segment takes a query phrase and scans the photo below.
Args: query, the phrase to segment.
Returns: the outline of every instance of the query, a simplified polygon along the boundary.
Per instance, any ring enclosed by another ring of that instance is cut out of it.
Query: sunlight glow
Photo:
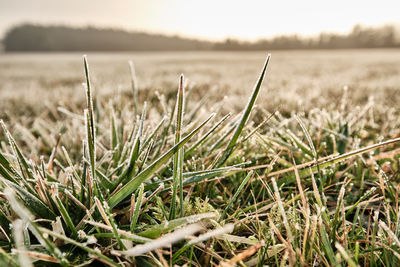
[[[92,24],[90,25],[119,27],[134,30],[141,30],[159,33],[176,34],[199,38],[219,40],[229,37],[252,39],[269,37],[281,34],[296,33],[304,35],[313,35],[322,31],[347,33],[356,24],[360,23],[366,25],[380,25],[387,23],[399,22],[398,10],[400,10],[400,2],[393,0],[371,1],[360,0],[348,1],[343,0],[331,1],[312,0],[298,1],[283,0],[279,1],[255,0],[242,1],[232,0],[205,0],[201,1],[191,0],[118,0],[114,1],[104,0],[88,0],[84,1],[76,0],[65,1],[41,0],[34,1],[26,0],[1,0],[0,5],[0,36],[11,25],[25,21],[45,23],[57,23],[77,25]]]

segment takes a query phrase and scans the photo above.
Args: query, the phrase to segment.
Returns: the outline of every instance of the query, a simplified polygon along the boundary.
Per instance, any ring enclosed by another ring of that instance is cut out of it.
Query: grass
[[[184,83],[183,75],[179,79],[177,96],[159,94],[144,100],[139,89],[133,64],[129,63],[131,75],[131,93],[102,98],[96,95],[89,72],[88,60],[84,57],[86,106],[69,109],[61,107],[48,117],[38,115],[25,123],[17,123],[13,117],[2,123],[3,133],[0,138],[0,263],[7,266],[34,265],[39,266],[68,265],[151,266],[242,266],[285,265],[296,266],[315,265],[338,266],[398,266],[400,262],[400,227],[399,188],[400,138],[398,112],[395,108],[370,101],[363,107],[356,107],[345,93],[335,109],[311,109],[304,113],[283,114],[278,110],[269,112],[255,102],[260,93],[272,97],[261,84],[268,84],[267,66],[273,63],[268,55],[254,88],[248,95],[248,103],[239,114],[231,116],[223,108],[226,102],[213,99],[213,95],[205,94],[197,106],[191,98],[194,88]],[[213,105],[207,112],[201,108],[208,100]]]

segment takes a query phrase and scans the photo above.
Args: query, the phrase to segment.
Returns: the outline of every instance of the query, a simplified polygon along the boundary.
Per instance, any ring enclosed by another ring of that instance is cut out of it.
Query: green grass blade
[[[152,149],[154,144],[154,140],[153,139],[150,143],[148,148],[147,149],[147,150],[144,155],[143,160],[142,158],[141,163],[138,167],[137,173],[140,173],[145,165],[148,159],[150,152]]]
[[[214,151],[221,147],[225,142],[228,136],[234,131],[237,126],[237,123],[235,122],[231,123],[233,124],[229,124],[229,127],[223,135],[217,140],[214,143],[209,149],[210,151]]]
[[[7,171],[6,167],[4,167],[0,162],[0,175],[6,179],[16,184],[18,184],[17,180]]]
[[[47,205],[41,200],[34,195],[33,195],[26,190],[20,186],[3,179],[4,178],[0,178],[6,184],[10,187],[13,188],[25,205],[31,212],[41,218],[45,218],[48,219],[53,220],[57,217],[56,216],[53,211],[49,209]]]
[[[88,60],[87,62],[87,57],[85,54],[83,57],[84,62],[84,66],[86,82],[86,93],[87,107],[89,115],[89,123],[91,127],[91,136],[94,136],[95,134],[94,120],[93,107],[93,100],[91,86],[89,71]]]
[[[114,183],[104,174],[98,169],[96,170],[96,174],[98,178],[99,182],[101,185],[109,190],[113,189],[114,187]]]
[[[68,227],[71,231],[73,235],[74,239],[76,239],[78,238],[78,234],[73,223],[71,218],[68,212],[62,202],[58,196],[55,197],[55,198],[60,212],[64,221]]]
[[[329,240],[328,235],[325,229],[325,226],[322,224],[320,227],[321,240],[323,245],[322,248],[327,256],[330,263],[330,264],[334,264],[335,262],[335,257],[333,249]]]
[[[118,159],[120,155],[120,142],[119,138],[118,133],[117,119],[116,119],[114,110],[111,105],[110,124],[110,142],[112,150],[114,167],[116,167],[118,164]]]
[[[233,151],[238,139],[239,138],[246,123],[254,106],[255,102],[260,90],[264,77],[265,76],[267,67],[270,60],[271,56],[272,55],[268,54],[262,70],[258,80],[253,90],[252,94],[246,107],[244,111],[241,119],[238,125],[237,126],[235,131],[223,154],[220,159],[216,165],[216,167],[219,167],[224,164],[229,157]]]
[[[8,158],[4,157],[2,153],[0,151],[0,166],[1,166],[10,173],[14,174],[15,176],[17,173],[10,163],[7,159]]]
[[[140,236],[154,239],[166,233],[184,225],[198,222],[202,220],[211,219],[213,219],[217,217],[217,213],[201,213],[203,214],[198,214],[185,217],[178,218],[167,222],[152,226],[151,228],[137,234]]]
[[[34,178],[31,172],[30,166],[29,165],[22,153],[16,142],[2,120],[0,120],[0,123],[5,133],[8,140],[9,144],[12,149],[13,153],[16,158],[21,172],[20,177],[23,178],[22,181],[25,185],[26,189],[29,190],[30,193],[35,194],[35,192],[27,182],[27,179],[32,179]]]
[[[85,120],[87,137],[86,142],[88,150],[87,149],[88,154],[89,164],[89,172],[91,184],[90,186],[94,189],[94,194],[97,195],[100,193],[97,183],[96,172],[96,156],[95,145],[94,134],[93,128],[91,122],[90,124],[91,119],[89,113],[87,109],[85,109]]]
[[[103,199],[101,195],[100,189],[97,181],[96,174],[96,131],[94,115],[94,109],[92,91],[89,72],[89,68],[86,55],[83,56],[86,81],[86,91],[87,109],[85,110],[85,114],[84,119],[85,117],[86,132],[87,136],[86,137],[88,150],[89,168],[89,172],[91,176],[92,186],[94,190],[94,194],[100,198]]]
[[[253,171],[252,171],[247,174],[247,175],[243,180],[239,186],[236,190],[235,194],[233,196],[229,201],[228,205],[225,208],[221,216],[220,220],[223,220],[225,217],[228,210],[239,195],[242,191],[245,186],[253,175]]]
[[[112,215],[112,213],[109,208],[107,204],[104,200],[103,204],[97,197],[94,197],[95,202],[99,212],[108,226],[110,226],[114,235],[114,236],[118,243],[120,248],[121,249],[125,250],[126,248],[124,244],[122,243],[121,238],[118,232],[118,228]]]
[[[130,229],[132,233],[134,232],[139,216],[140,209],[142,202],[143,198],[144,186],[142,183],[141,186],[139,188],[138,194],[136,200],[134,211],[134,212],[131,219]]]
[[[178,185],[180,190],[181,218],[183,215],[183,187],[182,168],[183,163],[182,154],[183,148],[180,148],[174,156],[173,163],[173,177],[172,198],[170,212],[169,216],[169,220],[172,220],[176,218],[176,204],[177,200],[176,200],[178,192]],[[176,117],[175,139],[174,143],[175,145],[179,143],[181,139],[182,123],[183,119],[184,95],[184,85],[183,87],[184,78],[182,74],[180,77],[177,98],[177,103],[176,110],[177,108]]]

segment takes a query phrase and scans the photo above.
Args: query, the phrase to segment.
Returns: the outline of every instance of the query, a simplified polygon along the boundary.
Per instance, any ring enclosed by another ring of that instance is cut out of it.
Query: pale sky
[[[400,0],[337,0],[333,1],[317,0],[247,0],[243,1],[235,0],[63,0],[0,0],[0,39],[10,26],[23,22],[28,22],[66,24],[77,26],[88,25],[119,27],[130,30],[138,30],[156,33],[176,34],[206,39],[219,40],[229,37],[252,40],[282,34],[298,33],[304,35],[316,34],[322,31],[347,33],[357,23],[365,25],[378,25],[400,22]]]

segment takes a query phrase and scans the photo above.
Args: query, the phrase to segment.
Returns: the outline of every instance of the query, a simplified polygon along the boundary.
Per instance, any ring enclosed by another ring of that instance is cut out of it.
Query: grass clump
[[[317,265],[338,266],[351,265],[397,266],[400,262],[399,157],[398,136],[385,135],[400,125],[391,108],[380,108],[375,115],[373,102],[360,110],[353,107],[348,99],[343,99],[339,110],[314,109],[307,112],[284,116],[277,111],[271,113],[255,105],[270,59],[269,54],[247,104],[240,115],[221,114],[223,102],[212,103],[212,114],[199,106],[188,104],[190,94],[185,94],[184,78],[180,76],[176,100],[158,94],[158,100],[141,104],[134,68],[130,62],[133,94],[123,97],[118,94],[110,99],[95,99],[90,77],[88,63],[84,56],[86,84],[86,106],[84,110],[59,108],[56,119],[39,117],[30,125],[22,124],[10,131],[4,122],[0,154],[0,262],[9,266],[45,265],[174,266],[236,266],[288,265],[293,266]],[[260,124],[249,123],[251,114]]]

